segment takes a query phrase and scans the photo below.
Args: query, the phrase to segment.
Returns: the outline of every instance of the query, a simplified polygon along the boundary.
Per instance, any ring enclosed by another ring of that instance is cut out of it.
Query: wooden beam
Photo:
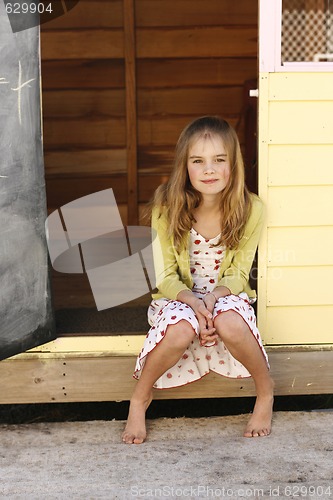
[[[1,383],[0,404],[96,401],[114,401],[129,400],[136,382],[132,379],[136,355],[116,355],[111,352],[97,352],[39,353],[35,352],[27,353],[0,362],[0,373]],[[271,370],[275,383],[275,395],[329,394],[333,392],[333,350],[311,350],[311,346],[305,350],[295,350],[295,346],[281,350],[267,349],[271,365]],[[246,397],[255,395],[253,379],[228,379],[212,372],[198,381],[178,388],[165,390],[154,390],[154,399],[174,399],[232,397]]]
[[[166,58],[170,59],[226,57],[255,58],[257,54],[257,37],[258,33],[257,26],[244,27],[230,26],[204,26],[199,29],[195,27],[185,27],[180,29],[164,28],[141,28],[136,30],[136,56],[141,59],[152,58]],[[116,29],[107,29],[103,30],[93,29],[84,29],[80,30],[62,30],[42,32],[42,61],[51,60],[104,59],[124,59],[124,48],[123,31]],[[125,5],[131,0],[124,0]],[[130,14],[126,11],[126,17]]]
[[[135,25],[134,0],[124,0],[124,43],[125,65],[126,104],[126,136],[127,158],[127,184],[128,206],[128,224],[133,225],[138,225],[138,185],[137,162],[137,113],[136,90],[136,71],[135,67],[136,57]]]

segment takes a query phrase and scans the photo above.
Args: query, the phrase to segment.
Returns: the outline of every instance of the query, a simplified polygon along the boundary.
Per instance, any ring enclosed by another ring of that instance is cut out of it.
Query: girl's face
[[[230,162],[222,140],[219,136],[210,134],[205,134],[194,140],[189,149],[187,167],[190,181],[194,189],[200,192],[205,199],[214,199],[223,191],[228,183],[230,175]]]

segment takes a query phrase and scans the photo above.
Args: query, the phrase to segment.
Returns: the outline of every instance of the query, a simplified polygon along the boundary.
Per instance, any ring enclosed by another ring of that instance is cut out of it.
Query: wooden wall
[[[258,296],[258,323],[266,344],[299,344],[303,345],[332,343],[333,333],[333,293],[332,289],[333,273],[333,225],[332,221],[333,205],[333,148],[332,141],[333,119],[333,72],[287,72],[260,74],[259,166],[260,194],[267,206],[267,224],[259,251]]]
[[[65,15],[41,27],[44,142],[48,207],[50,212],[71,200],[112,186],[118,203],[124,224],[137,224],[139,213],[158,185],[167,179],[170,170],[174,146],[181,130],[190,120],[205,114],[220,114],[238,128],[241,143],[245,143],[243,114],[244,106],[244,83],[257,76],[257,0],[207,0],[81,0],[76,7]],[[133,3],[133,18],[130,10]]]

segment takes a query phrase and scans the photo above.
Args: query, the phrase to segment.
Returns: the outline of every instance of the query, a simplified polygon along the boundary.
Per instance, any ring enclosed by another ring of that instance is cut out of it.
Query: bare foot
[[[146,438],[146,432],[145,417],[146,411],[150,404],[152,400],[152,394],[147,400],[138,400],[133,398],[131,399],[129,412],[126,426],[124,431],[122,435],[122,441],[127,444],[139,444],[143,443]]]
[[[272,411],[273,403],[273,395],[266,396],[258,397],[257,398],[253,412],[253,413],[245,429],[244,433],[244,437],[259,437],[268,436],[271,432]]]

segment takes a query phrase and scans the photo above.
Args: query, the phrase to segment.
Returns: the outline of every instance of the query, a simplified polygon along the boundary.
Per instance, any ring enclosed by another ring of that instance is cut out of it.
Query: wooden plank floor
[[[133,352],[126,354],[126,350],[130,352],[134,344],[129,348],[128,340],[122,336],[122,343],[117,351],[104,350],[102,339],[97,351],[87,352],[84,345],[82,352],[40,352],[32,351],[0,362],[0,374],[2,389],[0,395],[0,404],[61,402],[116,401],[129,400],[135,383],[131,376],[134,368],[136,356]],[[288,346],[288,348],[267,348],[271,366],[271,372],[276,384],[275,395],[328,394],[333,393],[333,346],[327,346],[324,351],[322,346],[312,346],[307,348],[296,346]],[[201,380],[176,389],[155,390],[155,399],[175,399],[255,396],[253,379],[228,379],[211,372]],[[140,342],[140,338],[136,337],[136,342]]]

